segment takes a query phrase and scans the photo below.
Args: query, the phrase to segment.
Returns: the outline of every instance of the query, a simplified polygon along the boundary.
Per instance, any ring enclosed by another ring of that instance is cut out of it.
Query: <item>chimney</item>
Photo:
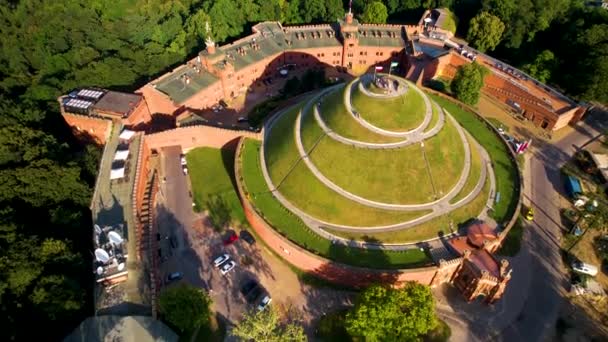
[[[346,14],[346,23],[348,24],[352,24],[353,22],[353,16],[352,12],[350,12]]]

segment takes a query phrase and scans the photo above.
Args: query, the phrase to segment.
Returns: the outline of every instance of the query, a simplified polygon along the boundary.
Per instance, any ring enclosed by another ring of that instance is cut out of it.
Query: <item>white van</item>
[[[596,276],[598,273],[598,268],[595,266],[578,261],[576,261],[571,264],[572,268],[575,272],[592,276]]]

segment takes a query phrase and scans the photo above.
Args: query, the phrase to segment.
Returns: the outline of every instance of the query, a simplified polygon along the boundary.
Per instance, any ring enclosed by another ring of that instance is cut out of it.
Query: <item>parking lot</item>
[[[285,263],[263,247],[260,241],[250,244],[240,238],[227,245],[224,244],[231,232],[217,232],[212,228],[204,214],[193,212],[188,179],[183,173],[180,163],[181,150],[177,147],[161,149],[161,165],[160,169],[162,182],[157,205],[157,221],[162,255],[161,274],[166,282],[169,274],[179,272],[184,276],[181,280],[168,282],[163,286],[172,286],[181,282],[185,282],[208,290],[213,301],[213,309],[231,324],[237,323],[246,310],[255,308],[267,292],[272,299],[271,305],[298,315],[309,333],[313,330],[311,322],[326,312],[332,311],[350,303],[353,297],[353,293],[326,288],[316,288],[302,283],[298,277]],[[240,290],[249,280],[255,280],[263,290],[253,303],[248,303]],[[213,261],[216,257],[226,253],[236,262],[236,267],[225,275],[221,274],[219,269],[213,266]]]

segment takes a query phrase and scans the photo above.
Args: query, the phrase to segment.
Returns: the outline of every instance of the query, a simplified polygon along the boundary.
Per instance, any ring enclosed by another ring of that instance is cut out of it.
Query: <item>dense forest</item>
[[[20,0],[1,2],[0,70],[0,319],[3,323],[2,340],[27,340],[44,331],[48,340],[61,338],[83,318],[92,313],[90,260],[91,220],[88,207],[100,152],[98,147],[81,145],[76,142],[58,113],[57,96],[79,86],[97,86],[120,90],[132,90],[204,48],[205,22],[210,22],[214,39],[221,43],[248,33],[252,24],[264,20],[278,20],[285,24],[331,22],[344,15],[348,0],[90,0]],[[389,22],[412,22],[428,7],[449,7],[460,17],[458,32],[465,37],[470,19],[483,11],[499,18],[505,25],[494,54],[506,59],[581,99],[608,102],[608,11],[584,7],[581,0],[383,0]],[[357,15],[364,13],[372,1],[354,0],[353,9]],[[379,20],[371,14],[385,11],[375,3],[363,18],[372,21]]]

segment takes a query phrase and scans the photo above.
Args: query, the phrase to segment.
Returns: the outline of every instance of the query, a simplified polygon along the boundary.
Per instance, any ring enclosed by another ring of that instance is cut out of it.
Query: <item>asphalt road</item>
[[[525,192],[526,202],[535,208],[535,220],[526,232],[522,246],[531,257],[528,264],[530,276],[528,287],[520,290],[528,292],[523,308],[516,320],[501,333],[499,339],[505,341],[542,341],[550,339],[555,330],[555,325],[563,299],[563,295],[568,289],[568,282],[560,253],[560,244],[563,226],[561,222],[559,208],[560,198],[563,194],[563,182],[559,169],[571,158],[575,151],[598,137],[604,131],[602,122],[594,121],[591,117],[575,127],[573,132],[554,144],[542,144],[535,149],[528,165],[527,175],[529,176],[530,187]]]

